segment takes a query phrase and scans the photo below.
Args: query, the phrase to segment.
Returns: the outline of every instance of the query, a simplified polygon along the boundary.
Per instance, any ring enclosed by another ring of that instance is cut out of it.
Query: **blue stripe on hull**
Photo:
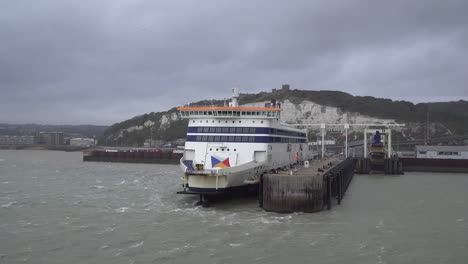
[[[252,143],[306,143],[306,138],[288,138],[284,137],[264,136],[225,136],[213,135],[209,136],[203,135],[204,136],[187,135],[186,140],[188,142],[221,142]]]

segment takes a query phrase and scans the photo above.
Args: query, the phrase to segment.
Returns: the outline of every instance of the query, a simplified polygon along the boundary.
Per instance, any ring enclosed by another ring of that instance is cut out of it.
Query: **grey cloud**
[[[41,1],[9,1],[1,4],[0,17],[0,122],[34,122],[111,124],[144,112],[161,111],[191,101],[228,96],[230,87],[239,86],[245,92],[255,92],[276,87],[285,82],[300,89],[335,89],[359,95],[368,95],[417,101],[447,98],[468,98],[466,90],[468,61],[468,19],[465,13],[468,8],[467,1],[370,1],[166,1],[136,0],[70,1],[45,0]]]

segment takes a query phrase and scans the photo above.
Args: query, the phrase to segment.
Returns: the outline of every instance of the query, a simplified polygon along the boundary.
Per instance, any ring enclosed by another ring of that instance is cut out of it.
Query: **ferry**
[[[238,90],[234,88],[231,101],[223,106],[186,106],[177,108],[181,118],[188,119],[188,128],[183,156],[180,161],[180,166],[184,174],[183,179],[183,185],[184,191],[178,193],[205,194],[221,193],[259,183],[260,174],[288,167],[313,158],[312,146],[308,145],[307,134],[306,130],[297,129],[280,122],[281,104],[273,100],[262,107],[255,107],[239,106],[239,97]]]

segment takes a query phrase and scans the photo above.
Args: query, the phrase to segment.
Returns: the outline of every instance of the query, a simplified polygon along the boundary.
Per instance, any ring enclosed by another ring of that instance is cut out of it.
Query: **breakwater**
[[[136,150],[116,150],[97,150],[87,151],[83,152],[83,161],[108,162],[138,163],[163,164],[179,164],[180,159],[183,154],[181,153],[175,153],[170,150],[165,151],[163,150],[156,151]]]

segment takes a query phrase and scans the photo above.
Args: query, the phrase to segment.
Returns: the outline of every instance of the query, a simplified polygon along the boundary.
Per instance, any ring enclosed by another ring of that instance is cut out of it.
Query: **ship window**
[[[229,122],[227,121],[226,119],[225,123]]]
[[[203,127],[198,127],[197,130],[198,134],[199,133],[203,132]]]
[[[214,112],[210,111],[209,110],[208,115],[213,115],[213,113]]]
[[[206,124],[207,123],[210,121],[206,120]]]
[[[250,137],[242,137],[242,142],[248,142],[249,138]]]
[[[212,120],[212,123],[214,123],[214,120]]]
[[[193,123],[195,123],[195,120],[193,120]]]
[[[249,133],[249,129],[250,128],[247,127],[243,128],[243,133]]]
[[[236,142],[241,142],[241,137],[240,136],[236,136],[235,139]]]
[[[201,136],[197,136],[196,139],[196,141],[201,141],[202,139],[202,137]]]
[[[203,132],[207,133],[208,131],[209,133],[209,127],[204,127],[203,130]]]
[[[246,112],[246,115],[251,115],[251,112]]]
[[[249,142],[254,142],[255,141],[255,137],[254,136],[250,136],[249,138]]]
[[[213,136],[208,136],[208,142],[213,142]]]
[[[241,123],[241,121],[238,122]]]
[[[237,130],[236,133],[242,133],[242,129],[244,128],[239,127],[235,130]]]
[[[210,127],[209,130],[210,133],[214,133],[216,129],[215,127]]]
[[[221,136],[221,140],[222,142],[227,141],[228,137],[226,136]]]
[[[427,151],[419,151],[419,154],[427,154]]]
[[[218,151],[218,149],[215,150]]]
[[[243,111],[242,110],[241,115],[245,115],[247,114]]]
[[[262,120],[261,123],[264,123]]]
[[[217,127],[216,130],[217,133],[221,133],[222,129],[221,127]]]
[[[207,112],[205,111],[202,113],[205,115],[207,115]]]
[[[224,151],[224,149],[221,149],[221,151]]]
[[[235,138],[234,136],[229,136],[229,142],[234,142]]]
[[[229,128],[227,127],[222,127],[222,132],[225,133],[229,133]]]
[[[235,123],[235,121],[232,121],[232,123]]]
[[[252,123],[255,123],[255,121],[252,121]]]
[[[255,134],[255,130],[256,130],[253,126],[251,129],[250,127],[250,132],[251,134]]]
[[[215,142],[219,142],[220,140],[220,136],[215,136],[214,140]]]
[[[212,148],[210,148],[210,151],[212,151]]]
[[[236,151],[236,149],[233,150]]]
[[[209,137],[205,136],[202,136],[202,141],[207,141],[207,138]]]

